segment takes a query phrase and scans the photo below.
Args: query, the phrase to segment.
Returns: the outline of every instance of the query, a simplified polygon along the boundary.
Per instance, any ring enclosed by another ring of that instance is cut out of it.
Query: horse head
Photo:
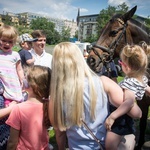
[[[131,28],[128,23],[128,20],[130,20],[134,14],[137,8],[137,6],[131,9],[131,10],[124,14],[123,15],[119,14],[114,15],[101,31],[100,37],[99,38],[97,42],[93,43],[89,49],[89,57],[87,58],[87,62],[91,69],[95,72],[100,72],[103,65],[111,61],[114,57],[119,56],[119,53],[123,46],[128,43],[130,44],[133,43],[133,38],[131,34]]]

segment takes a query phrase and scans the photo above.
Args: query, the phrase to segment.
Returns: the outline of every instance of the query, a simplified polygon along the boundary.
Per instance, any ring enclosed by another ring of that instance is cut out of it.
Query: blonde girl
[[[12,49],[13,47],[16,43],[18,36],[17,30],[12,26],[6,25],[4,25],[0,27],[0,79],[4,87],[4,91],[3,94],[5,101],[5,106],[8,106],[10,102],[14,100],[18,102],[20,102],[23,100],[22,91],[22,84],[24,77],[24,73],[21,64],[20,56],[19,56],[18,52],[13,51]]]
[[[131,90],[133,94],[134,92],[134,98],[132,99],[124,99],[124,103],[117,109],[111,113],[109,117],[106,120],[106,126],[108,130],[107,134],[106,143],[106,149],[116,150],[122,136],[125,135],[134,133],[133,123],[134,123],[132,118],[127,115],[123,115],[129,112],[138,112],[140,108],[138,107],[136,103],[133,102],[136,100],[142,100],[142,99],[144,95],[145,91],[150,95],[150,88],[148,85],[148,80],[146,76],[146,72],[148,63],[148,59],[147,55],[149,54],[149,48],[143,42],[142,46],[136,45],[126,45],[121,52],[120,56],[121,60],[119,62],[125,75],[125,77],[123,81],[118,84],[122,87],[122,88],[124,92],[124,95],[127,95],[127,91]]]

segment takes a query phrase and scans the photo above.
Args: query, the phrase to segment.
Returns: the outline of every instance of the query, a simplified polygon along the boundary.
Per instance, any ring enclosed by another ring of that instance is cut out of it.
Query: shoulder
[[[12,54],[14,55],[18,55],[20,54],[16,51],[12,51]]]
[[[45,52],[45,55],[52,58],[52,55],[49,53]]]

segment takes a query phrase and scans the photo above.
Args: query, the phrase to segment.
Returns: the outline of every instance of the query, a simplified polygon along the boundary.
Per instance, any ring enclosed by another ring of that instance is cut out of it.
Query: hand
[[[105,123],[106,129],[111,131],[111,128],[115,120],[115,119],[112,118],[111,115],[106,119]]]
[[[8,107],[12,107],[11,108],[15,106],[17,103],[16,101],[12,101],[11,104],[10,102]]]

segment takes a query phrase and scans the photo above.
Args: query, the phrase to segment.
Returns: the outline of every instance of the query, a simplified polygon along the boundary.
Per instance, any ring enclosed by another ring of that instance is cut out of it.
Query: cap
[[[21,35],[20,36],[20,42],[34,42],[38,40],[38,38],[33,38],[30,34],[26,33],[25,33]]]

